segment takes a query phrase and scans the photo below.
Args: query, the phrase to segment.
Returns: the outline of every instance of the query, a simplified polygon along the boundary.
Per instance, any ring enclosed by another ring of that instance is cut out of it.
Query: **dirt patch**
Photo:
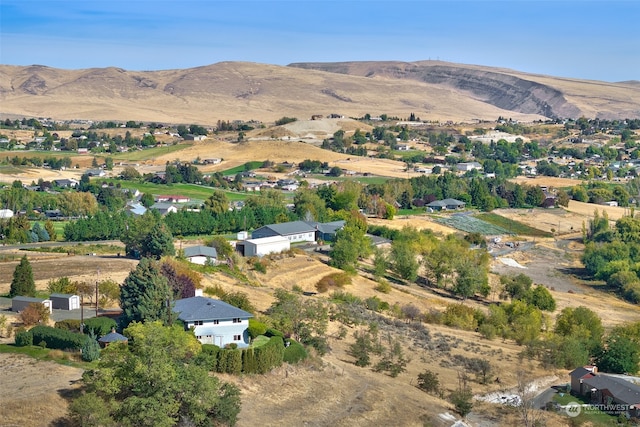
[[[0,353],[0,372],[2,372],[2,387],[0,387],[0,402],[2,402],[2,415],[0,421],[1,426],[49,426],[54,421],[62,417],[66,416],[68,404],[63,395],[76,387],[75,383],[81,378],[83,370],[49,361],[38,361],[24,355]]]
[[[368,218],[367,220],[368,224],[388,227],[394,229],[401,229],[408,226],[413,227],[419,230],[427,229],[432,231],[437,234],[441,234],[446,235],[459,232],[460,231],[431,220],[428,216],[399,216],[392,220],[388,220],[376,218]]]

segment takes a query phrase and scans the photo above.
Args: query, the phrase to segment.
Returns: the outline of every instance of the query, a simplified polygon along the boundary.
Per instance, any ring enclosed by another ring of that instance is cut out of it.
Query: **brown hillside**
[[[476,119],[494,119],[500,116],[523,120],[557,116],[561,117],[594,116],[613,118],[637,117],[640,113],[640,86],[634,82],[610,83],[566,79],[528,74],[493,68],[425,61],[413,63],[378,62],[330,64],[296,64],[287,67],[243,62],[225,62],[189,69],[140,72],[110,67],[79,70],[66,70],[40,66],[16,66],[0,65],[0,114],[31,117],[51,117],[57,119],[126,120],[213,125],[219,120],[252,119],[269,122],[286,115],[307,120],[311,115],[336,113],[349,117],[384,114],[406,117],[412,112],[424,120],[472,121]]]

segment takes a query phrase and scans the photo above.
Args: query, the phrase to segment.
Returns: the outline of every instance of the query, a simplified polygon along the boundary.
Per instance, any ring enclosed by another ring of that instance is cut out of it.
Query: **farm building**
[[[465,172],[473,170],[482,170],[483,168],[481,164],[477,162],[467,162],[463,163],[458,163],[455,168],[459,171],[463,171]]]
[[[70,310],[80,309],[80,297],[77,295],[66,294],[52,293],[49,298],[51,300],[53,309]]]
[[[215,248],[207,246],[200,245],[196,246],[188,247],[184,249],[184,255],[187,260],[192,263],[201,265],[205,265],[207,261],[216,263],[217,259],[217,252]]]
[[[44,305],[48,309],[51,314],[52,310],[52,301],[48,299],[35,298],[31,297],[21,296],[17,296],[12,299],[12,306],[11,310],[15,312],[20,312],[24,310],[28,306],[33,303],[39,303]]]
[[[236,243],[236,250],[241,254],[246,257],[258,256],[260,257],[268,254],[286,251],[290,249],[290,241],[286,237],[280,236],[272,236],[261,238],[244,240]]]
[[[298,242],[314,242],[316,239],[316,227],[303,221],[294,221],[284,223],[266,225],[252,232],[252,239],[258,239],[266,237],[271,237],[278,236],[283,237],[293,243]]]
[[[219,300],[200,296],[176,300],[173,310],[184,324],[186,330],[193,329],[198,340],[204,344],[213,344],[221,347],[234,343],[240,348],[247,347],[249,343],[249,335],[247,330],[249,323],[249,318],[253,317],[250,313]]]

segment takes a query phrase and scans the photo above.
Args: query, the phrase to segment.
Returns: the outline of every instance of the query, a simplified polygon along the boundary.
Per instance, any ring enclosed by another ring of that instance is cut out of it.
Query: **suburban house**
[[[125,212],[132,215],[139,216],[143,215],[147,210],[141,203],[135,202],[129,202],[125,207]]]
[[[58,187],[63,188],[75,188],[78,184],[79,186],[79,181],[78,181],[74,179],[55,179],[57,180],[53,180],[53,184]]]
[[[316,230],[316,240],[330,241],[334,240],[337,232],[345,226],[346,222],[347,221],[341,220],[335,221],[326,223],[312,222],[308,222],[308,224],[313,226]]]
[[[202,141],[206,139],[206,136],[204,135],[200,135],[186,134],[183,139],[186,141]]]
[[[455,168],[459,171],[468,172],[466,171],[478,170],[482,170],[483,168],[481,164],[477,162],[465,162],[461,163],[458,163]]]
[[[467,203],[454,199],[448,198],[441,200],[432,202],[427,204],[426,207],[430,208],[436,211],[445,210],[449,210],[464,209]]]
[[[51,300],[53,309],[70,310],[80,309],[80,297],[77,295],[68,294],[52,293],[49,298]]]
[[[291,243],[302,242],[316,242],[316,227],[303,221],[293,221],[284,223],[266,225],[255,230],[251,233],[252,239],[257,239],[267,237],[279,236],[287,238]]]
[[[571,384],[571,391],[576,394],[590,398],[591,404],[602,405],[603,411],[607,412],[606,407],[613,408],[614,412],[619,412],[621,408],[631,417],[636,417],[640,416],[640,386],[633,382],[631,377],[624,375],[608,374],[598,373],[596,366],[584,366],[576,369],[570,372]]]
[[[154,203],[149,209],[153,209],[157,210],[163,217],[169,213],[177,213],[178,209],[174,204],[170,203]]]
[[[90,169],[85,173],[90,177],[102,177],[106,175],[105,171],[101,169]]]
[[[398,144],[396,148],[397,151],[408,151],[410,150],[410,146],[407,144]]]
[[[290,240],[282,236],[271,236],[261,238],[244,240],[236,242],[236,249],[242,256],[249,257],[257,256],[259,257],[273,253],[278,253],[290,250]]]
[[[208,262],[217,262],[217,252],[215,248],[207,246],[199,245],[185,248],[184,253],[185,258],[190,262],[195,264],[204,265]]]
[[[160,203],[187,203],[191,201],[189,197],[177,195],[158,195],[155,200],[155,202]]]
[[[23,296],[16,296],[12,298],[12,306],[11,310],[18,313],[22,311],[26,308],[33,303],[38,303],[44,305],[48,309],[51,314],[52,310],[52,301],[49,299],[45,299]]]
[[[176,300],[173,310],[184,324],[186,330],[193,329],[198,340],[204,344],[213,344],[223,348],[229,344],[236,344],[240,349],[249,346],[249,335],[247,330],[249,323],[249,318],[253,317],[250,313],[219,300],[201,296]]]

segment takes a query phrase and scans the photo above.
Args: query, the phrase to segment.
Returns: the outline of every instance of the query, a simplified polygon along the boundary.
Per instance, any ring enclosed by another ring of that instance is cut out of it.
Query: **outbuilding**
[[[74,310],[80,308],[80,297],[77,295],[68,294],[52,293],[49,299],[51,300],[53,309],[68,310]]]
[[[44,305],[48,309],[51,314],[52,310],[52,301],[48,299],[44,299],[24,296],[17,296],[12,299],[12,311],[17,312],[21,312],[31,304],[34,303],[38,303]]]
[[[273,236],[261,238],[252,239],[236,242],[236,248],[243,256],[248,257],[256,256],[260,257],[268,254],[286,251],[290,249],[290,242],[288,238],[281,236]]]
[[[190,262],[195,264],[204,265],[208,262],[216,263],[218,255],[216,249],[212,247],[200,245],[196,246],[188,247],[184,249],[184,255]]]
[[[98,342],[102,348],[106,348],[109,345],[115,342],[121,342],[128,343],[128,338],[125,336],[116,332],[114,327],[111,332],[105,335],[98,339]]]

